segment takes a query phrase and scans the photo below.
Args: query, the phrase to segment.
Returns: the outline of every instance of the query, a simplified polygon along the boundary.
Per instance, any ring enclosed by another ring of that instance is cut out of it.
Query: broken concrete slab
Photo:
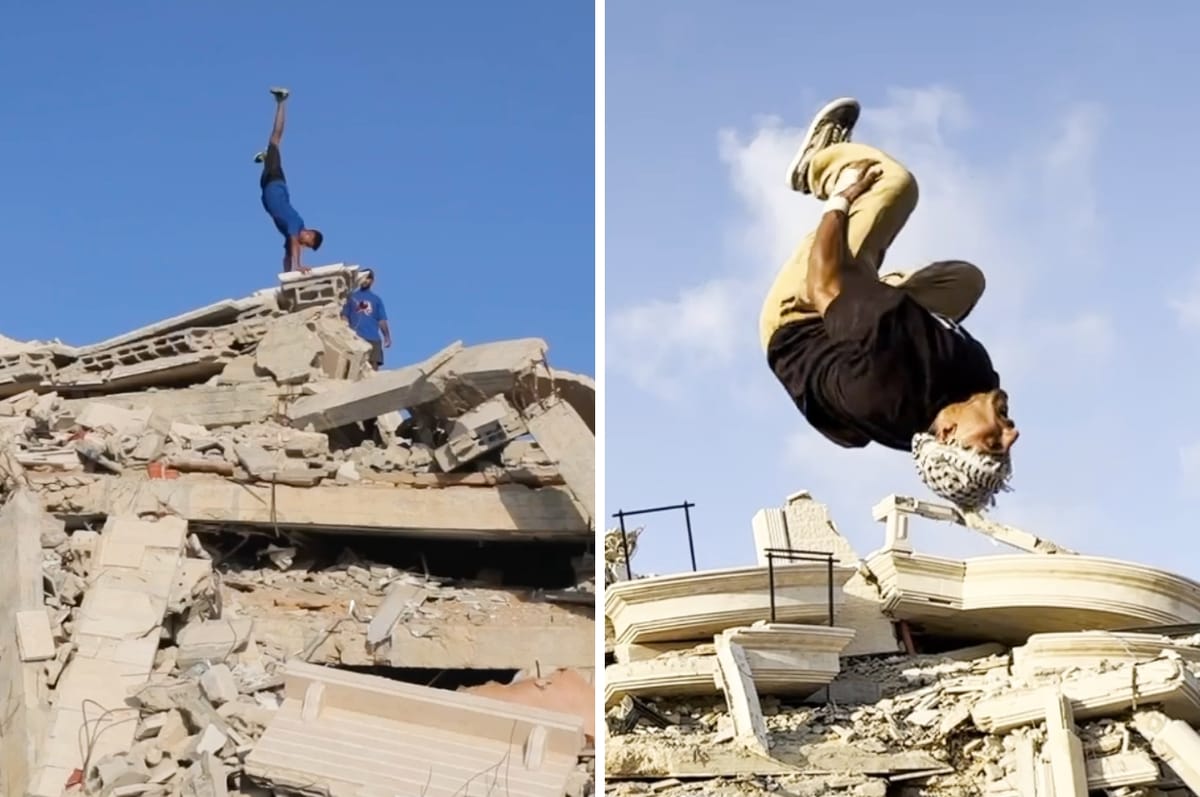
[[[127,690],[144,683],[152,668],[158,641],[158,631],[181,557],[187,524],[176,518],[165,518],[157,522],[114,516],[105,523],[93,561],[93,581],[84,598],[73,640],[79,648],[58,682],[57,700],[38,760],[37,771],[28,793],[36,797],[59,797],[66,783],[63,775],[83,766],[83,754],[77,740],[86,724],[94,741],[90,751],[93,759],[129,750],[137,724],[124,715]]]
[[[752,752],[766,756],[770,756],[770,744],[755,683],[745,651],[726,634],[721,634],[714,639],[716,666],[714,678],[725,698],[733,725],[734,743]]]
[[[280,387],[269,381],[229,385],[202,385],[170,390],[154,390],[131,394],[106,395],[103,404],[127,408],[148,409],[166,421],[177,420],[206,427],[225,426],[236,426],[263,421],[280,410],[289,389]],[[91,399],[68,399],[62,403],[67,413],[76,413]]]
[[[6,686],[0,699],[0,794],[26,794],[48,715],[48,708],[40,696],[38,679],[41,665],[35,662],[24,662],[20,653],[18,616],[26,612],[40,612],[45,616],[42,589],[41,548],[37,535],[29,533],[43,523],[44,515],[38,497],[25,490],[19,490],[11,496],[0,512],[0,559],[6,563],[7,575],[0,584],[0,679]]]
[[[489,343],[463,348],[461,343],[455,343],[419,364],[382,372],[360,382],[350,383],[298,400],[287,412],[293,426],[321,431],[368,420],[392,411],[404,409],[443,399],[457,406],[459,415],[493,396],[504,394],[515,387],[522,374],[529,373],[545,357],[546,343],[539,339],[523,339]]]
[[[563,794],[567,778],[583,745],[582,723],[571,715],[538,710],[474,695],[394,682],[383,678],[336,671],[292,661],[286,665],[285,701],[245,762],[245,773],[276,788],[312,788],[317,784],[333,793],[378,790],[382,793],[423,793],[429,797],[447,797],[461,793],[465,785],[503,760],[498,782],[512,794],[553,797]]]
[[[1161,704],[1170,715],[1194,723],[1200,723],[1200,683],[1177,659],[1162,659],[1145,663],[1129,665],[1105,673],[1083,672],[1062,680],[1059,687],[1070,702],[1076,719],[1087,719],[1120,713],[1138,705]],[[980,700],[971,708],[971,717],[977,726],[986,732],[1001,732],[1042,720],[1044,716],[1044,694],[1040,687],[1013,688],[1002,694]]]
[[[592,531],[567,491],[560,487],[529,488],[514,484],[485,489],[454,487],[433,490],[371,485],[301,487],[239,484],[214,477],[196,474],[163,480],[96,476],[68,489],[57,483],[39,482],[49,510],[63,518],[91,518],[122,510],[134,512],[169,512],[188,521],[208,523],[308,527],[312,530],[357,530],[396,534],[420,534],[451,538],[591,539]]]
[[[280,385],[298,384],[308,381],[320,355],[324,352],[324,343],[318,334],[313,319],[297,314],[272,325],[255,350],[255,364],[257,369],[269,375]]]
[[[539,403],[524,410],[525,421],[531,434],[562,475],[567,486],[586,512],[590,523],[595,521],[595,437],[582,418],[569,403],[556,399]]]

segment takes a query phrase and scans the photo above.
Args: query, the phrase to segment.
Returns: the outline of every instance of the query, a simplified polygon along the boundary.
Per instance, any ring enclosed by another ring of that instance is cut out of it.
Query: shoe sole
[[[808,151],[814,137],[822,122],[838,116],[840,112],[848,112],[848,118],[839,121],[846,129],[845,141],[849,141],[854,127],[857,122],[861,109],[860,103],[853,98],[845,97],[830,101],[815,115],[797,152],[789,165],[787,176],[788,185],[792,190],[807,194],[812,192],[806,181],[800,182],[800,170],[804,164],[806,156],[810,158],[812,154]]]

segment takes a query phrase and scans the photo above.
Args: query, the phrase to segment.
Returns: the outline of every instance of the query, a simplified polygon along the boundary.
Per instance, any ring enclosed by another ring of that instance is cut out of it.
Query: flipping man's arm
[[[392,344],[391,336],[388,321],[384,320],[379,322],[379,327],[382,334],[384,346],[390,348]]]
[[[851,204],[864,193],[878,180],[880,173],[875,164],[861,165],[860,177],[854,184],[828,200],[816,231],[810,252],[806,280],[806,289],[817,312],[823,319],[829,306],[839,295],[843,289],[842,268],[850,262],[851,255],[847,238],[848,215]]]

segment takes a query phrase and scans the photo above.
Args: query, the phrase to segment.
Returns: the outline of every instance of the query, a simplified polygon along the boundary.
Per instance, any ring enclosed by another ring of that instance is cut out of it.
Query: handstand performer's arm
[[[868,190],[879,177],[880,172],[872,166],[864,167],[858,180],[852,185],[829,200],[815,233],[814,240],[810,253],[806,281],[806,289],[817,312],[824,317],[829,306],[842,290],[842,269],[851,259],[847,237],[848,213],[851,203]]]

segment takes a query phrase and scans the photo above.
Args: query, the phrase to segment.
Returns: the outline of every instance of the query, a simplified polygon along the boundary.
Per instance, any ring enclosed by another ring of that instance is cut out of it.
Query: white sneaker
[[[277,87],[271,87],[270,92],[275,98],[277,102],[281,102],[285,100],[290,96],[290,92],[287,88]]]
[[[803,194],[812,194],[812,189],[808,182],[808,168],[812,157],[821,150],[833,144],[849,141],[854,127],[858,120],[862,108],[857,100],[846,97],[834,100],[823,107],[815,116],[800,147],[788,168],[788,184],[790,188]]]

